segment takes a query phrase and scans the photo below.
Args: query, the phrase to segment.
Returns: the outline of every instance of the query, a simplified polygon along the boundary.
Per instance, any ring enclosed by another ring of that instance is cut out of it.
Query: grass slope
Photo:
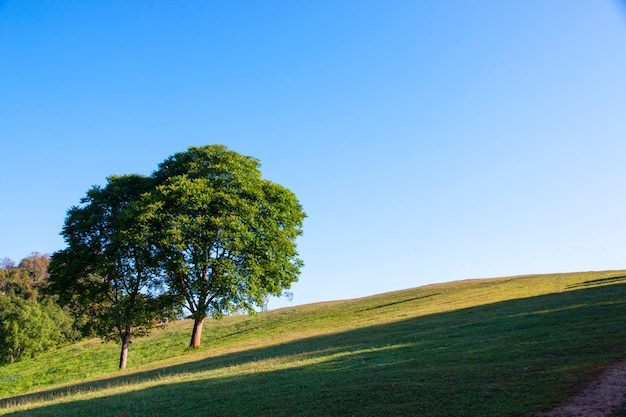
[[[29,360],[0,368],[0,415],[15,416],[345,416],[527,416],[550,407],[575,392],[606,365],[626,356],[626,271],[599,272],[541,275],[446,283],[358,299],[301,306],[262,313],[254,317],[238,316],[205,323],[203,346],[195,351],[186,349],[191,330],[191,322],[179,321],[131,345],[128,370],[116,371],[118,346],[91,340]]]

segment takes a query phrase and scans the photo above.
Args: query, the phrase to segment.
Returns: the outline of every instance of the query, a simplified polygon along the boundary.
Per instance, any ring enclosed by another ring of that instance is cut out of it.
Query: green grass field
[[[90,340],[16,364],[0,367],[0,415],[15,416],[470,416],[526,416],[551,407],[577,391],[607,365],[626,356],[626,271],[542,275],[466,281],[434,285],[352,300],[314,304],[260,313],[256,316],[235,316],[205,323],[202,348],[187,350],[192,324],[187,321],[176,322],[131,345],[128,370],[117,371],[118,346]]]

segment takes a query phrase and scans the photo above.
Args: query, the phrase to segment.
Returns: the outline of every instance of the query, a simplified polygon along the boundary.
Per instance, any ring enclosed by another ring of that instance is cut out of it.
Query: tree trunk
[[[191,339],[190,346],[192,348],[196,348],[200,346],[201,342],[201,336],[203,325],[204,318],[195,318],[194,321],[194,325]]]
[[[121,337],[122,341],[121,353],[120,354],[119,369],[125,369],[127,364],[128,349],[130,344],[130,335],[125,335]]]

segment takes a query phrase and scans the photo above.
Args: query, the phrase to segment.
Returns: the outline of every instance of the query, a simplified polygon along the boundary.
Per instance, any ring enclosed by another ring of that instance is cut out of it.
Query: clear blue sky
[[[294,190],[308,215],[299,248],[306,265],[294,291],[294,304],[356,297],[444,281],[510,275],[626,268],[626,6],[617,0],[411,1],[62,1],[0,0],[0,256],[19,260],[33,252],[51,253],[65,246],[59,234],[68,208],[77,203],[91,185],[104,185],[109,174],[151,173],[164,158],[191,146],[218,143],[261,160],[263,176]],[[273,300],[271,308],[290,304],[283,300]]]

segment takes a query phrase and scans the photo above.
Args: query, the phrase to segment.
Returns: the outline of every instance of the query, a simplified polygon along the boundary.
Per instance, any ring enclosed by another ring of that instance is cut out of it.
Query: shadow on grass
[[[0,402],[3,406],[59,397],[78,392],[90,392],[94,398],[76,400],[8,414],[12,416],[192,416],[404,416],[526,416],[549,406],[577,390],[584,381],[610,362],[623,357],[626,337],[623,319],[626,315],[626,284],[614,284],[497,303],[303,339],[277,345],[222,355],[130,375],[121,375],[94,382],[77,384],[34,394],[6,398]],[[106,388],[131,386],[126,392],[111,395]],[[147,387],[133,389],[132,384],[147,383]],[[258,364],[266,360],[275,360],[271,365]]]
[[[440,293],[431,293],[433,294],[428,294],[423,296],[415,297],[395,302],[382,304],[374,307],[367,308],[361,311],[370,311],[398,305],[428,298],[436,296],[442,294]]]
[[[614,276],[616,277],[611,277],[586,281],[576,285],[572,285],[568,288],[583,288],[596,287],[602,285],[614,284],[619,283],[626,283],[626,276]]]

